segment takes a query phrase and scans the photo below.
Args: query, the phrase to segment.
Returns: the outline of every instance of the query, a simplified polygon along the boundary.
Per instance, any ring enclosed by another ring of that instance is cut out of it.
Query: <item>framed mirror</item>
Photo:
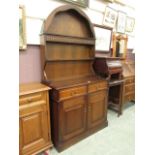
[[[112,28],[106,26],[94,24],[95,38],[96,36],[95,47],[95,51],[101,53],[110,53],[111,44],[112,34]]]
[[[114,57],[118,57],[126,59],[124,58],[126,58],[127,50],[127,46],[128,38],[126,34],[113,33],[112,47],[113,51],[112,49],[112,56]]]

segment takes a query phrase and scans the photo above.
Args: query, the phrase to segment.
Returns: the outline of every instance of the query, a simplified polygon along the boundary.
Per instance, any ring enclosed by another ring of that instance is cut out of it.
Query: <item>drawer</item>
[[[59,93],[59,98],[60,100],[69,98],[77,96],[86,94],[87,92],[87,87],[85,86],[80,86],[82,87],[77,87],[61,90]]]
[[[135,93],[131,93],[126,95],[125,95],[124,99],[125,103],[127,101],[135,100]]]
[[[126,85],[125,88],[125,93],[134,92],[135,90],[135,85],[133,84],[129,84],[131,85]]]
[[[128,84],[135,83],[135,78],[130,78],[125,80],[125,84]]]
[[[26,95],[20,96],[19,100],[19,104],[21,105],[30,103],[42,100],[46,100],[45,96],[43,92],[39,92],[35,93]]]
[[[89,99],[89,103],[96,103],[98,101],[103,101],[107,95],[107,90],[103,90],[105,91],[99,91],[89,94],[88,99]]]
[[[62,105],[63,109],[67,109],[65,110],[69,109],[73,109],[80,106],[85,105],[86,101],[86,98],[83,96],[81,96],[77,98],[73,98],[60,102]]]
[[[106,82],[97,82],[99,83],[91,84],[88,86],[88,90],[89,94],[90,92],[94,92],[99,90],[106,89],[108,87],[108,83]]]

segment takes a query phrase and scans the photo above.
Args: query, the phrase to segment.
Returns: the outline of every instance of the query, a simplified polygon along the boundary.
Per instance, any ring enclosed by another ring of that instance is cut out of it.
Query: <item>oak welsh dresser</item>
[[[108,125],[107,118],[107,104],[108,82],[102,78],[96,75],[92,67],[94,59],[95,51],[95,38],[93,25],[90,21],[86,14],[81,10],[75,6],[71,5],[66,5],[58,8],[53,11],[47,18],[44,23],[43,33],[41,35],[41,51],[42,73],[42,82],[52,88],[50,92],[51,127],[52,140],[57,150],[61,151],[65,149],[84,138],[101,129]]]

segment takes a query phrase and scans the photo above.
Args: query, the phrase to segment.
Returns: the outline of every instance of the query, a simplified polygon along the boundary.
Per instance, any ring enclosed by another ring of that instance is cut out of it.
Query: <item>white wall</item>
[[[25,6],[26,10],[26,30],[27,44],[40,44],[40,40],[39,35],[41,31],[42,25],[43,22],[52,11],[59,6],[60,6],[68,3],[57,0],[19,0],[19,4],[21,4]],[[99,24],[101,25],[104,17],[104,11],[106,6],[109,6],[115,9],[116,10],[120,10],[126,12],[128,16],[135,17],[135,10],[129,7],[122,6],[118,4],[114,3],[111,3],[103,2],[103,0],[89,0],[89,6],[88,8],[84,8],[80,7],[88,16],[92,22],[92,23]],[[134,46],[134,39],[133,35],[131,38],[129,35],[129,39],[128,48],[133,48]]]

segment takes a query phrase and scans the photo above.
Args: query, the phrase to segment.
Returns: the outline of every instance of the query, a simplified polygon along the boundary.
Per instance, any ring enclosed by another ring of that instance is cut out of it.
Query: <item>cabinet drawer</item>
[[[131,85],[126,85],[125,88],[125,93],[134,92],[135,90],[135,85],[133,84],[129,84]]]
[[[106,89],[108,87],[107,82],[97,82],[99,83],[91,84],[88,86],[88,92],[91,93],[89,92],[94,92],[99,90]]]
[[[89,99],[89,103],[92,103],[93,101],[93,103],[104,100],[105,96],[106,96],[107,92],[106,90],[102,91],[99,91],[89,94],[89,98],[88,96]]]
[[[125,103],[126,101],[130,101],[135,99],[135,93],[131,93],[124,96],[126,97],[124,97]]]
[[[26,95],[20,96],[19,101],[20,105],[26,104],[38,101],[43,100],[45,100],[45,96],[43,92],[39,92],[35,93]]]
[[[69,109],[74,109],[74,108],[85,104],[86,102],[86,98],[83,96],[81,96],[77,98],[73,98],[60,102],[64,110],[65,108],[66,110]]]
[[[135,79],[134,78],[130,78],[125,80],[125,84],[128,84],[135,83]]]
[[[87,89],[86,86],[80,86],[82,87],[78,87],[66,89],[60,91],[59,94],[59,98],[60,100],[69,98],[77,96],[86,94],[87,93]]]

